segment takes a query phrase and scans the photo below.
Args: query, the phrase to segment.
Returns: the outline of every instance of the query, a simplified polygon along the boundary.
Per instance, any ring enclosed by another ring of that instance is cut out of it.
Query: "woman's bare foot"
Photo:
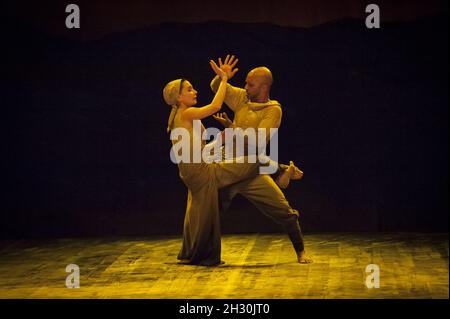
[[[299,263],[302,264],[308,264],[313,263],[313,260],[308,256],[307,256],[305,251],[303,249],[303,251],[297,254],[297,258]]]

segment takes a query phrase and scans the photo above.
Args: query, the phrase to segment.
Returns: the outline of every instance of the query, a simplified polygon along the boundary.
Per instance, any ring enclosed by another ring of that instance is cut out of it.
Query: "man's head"
[[[255,102],[265,102],[269,99],[270,91],[273,81],[273,77],[271,71],[266,67],[259,67],[250,71],[247,76],[246,81],[245,89],[248,97],[250,101]]]

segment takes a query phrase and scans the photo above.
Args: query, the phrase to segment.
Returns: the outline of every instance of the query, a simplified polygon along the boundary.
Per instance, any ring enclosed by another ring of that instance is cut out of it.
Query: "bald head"
[[[246,84],[245,89],[247,93],[248,98],[253,102],[265,102],[269,99],[270,91],[273,81],[273,77],[271,71],[266,67],[257,67],[249,72],[246,79]]]
[[[259,80],[261,84],[265,84],[269,86],[269,88],[270,88],[273,82],[273,78],[272,73],[267,67],[257,67],[249,72],[248,76],[252,76]]]

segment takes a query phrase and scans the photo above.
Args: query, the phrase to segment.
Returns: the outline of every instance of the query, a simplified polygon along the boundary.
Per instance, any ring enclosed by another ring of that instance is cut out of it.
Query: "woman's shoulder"
[[[187,120],[184,118],[183,117],[184,110],[179,110],[176,115],[174,121],[174,128],[184,128],[188,130],[192,130],[192,122]]]

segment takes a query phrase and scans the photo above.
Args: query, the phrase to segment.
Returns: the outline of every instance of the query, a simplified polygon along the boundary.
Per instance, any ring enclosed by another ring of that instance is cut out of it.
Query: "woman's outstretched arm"
[[[218,112],[221,108],[225,97],[226,91],[227,80],[228,80],[226,73],[219,68],[213,60],[211,60],[210,64],[212,68],[221,79],[221,82],[219,88],[216,93],[211,104],[207,105],[203,107],[191,107],[185,110],[183,114],[184,120],[190,121],[195,120],[200,120],[212,115]]]

